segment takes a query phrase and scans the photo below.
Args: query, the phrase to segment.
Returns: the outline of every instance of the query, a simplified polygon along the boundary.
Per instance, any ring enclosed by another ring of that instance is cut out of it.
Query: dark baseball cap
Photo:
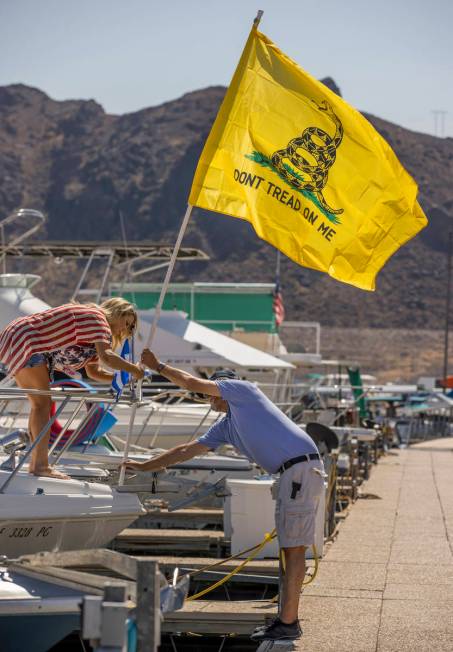
[[[214,380],[229,379],[238,379],[238,377],[235,372],[229,369],[222,369],[214,372],[209,378],[209,380],[216,381]]]

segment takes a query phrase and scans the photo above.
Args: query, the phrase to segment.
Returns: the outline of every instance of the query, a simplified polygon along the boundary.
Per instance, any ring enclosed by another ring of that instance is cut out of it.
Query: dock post
[[[127,646],[127,628],[128,610],[126,588],[122,583],[105,584],[103,597],[90,595],[84,596],[82,607],[82,638],[89,640],[94,652],[126,652]]]
[[[137,560],[136,611],[137,639],[137,652],[156,652],[160,643],[161,618],[160,605],[160,576],[157,562],[146,560]]]

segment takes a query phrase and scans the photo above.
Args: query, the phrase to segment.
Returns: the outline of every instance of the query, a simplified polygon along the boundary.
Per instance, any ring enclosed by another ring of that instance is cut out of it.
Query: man
[[[284,550],[286,570],[283,580],[280,616],[269,626],[260,628],[253,633],[251,638],[258,642],[266,640],[294,640],[302,635],[298,619],[298,609],[300,592],[305,573],[305,549],[314,543],[316,509],[324,486],[324,468],[315,444],[309,436],[284,414],[252,383],[237,379],[233,371],[225,370],[214,373],[209,380],[195,377],[188,373],[160,362],[148,348],[142,353],[142,363],[177,385],[190,391],[207,395],[213,410],[226,413],[225,417],[195,441],[180,445],[146,462],[125,461],[126,468],[156,471],[215,449],[224,444],[231,444],[248,458],[272,474],[279,473],[276,513],[276,527],[280,547]]]

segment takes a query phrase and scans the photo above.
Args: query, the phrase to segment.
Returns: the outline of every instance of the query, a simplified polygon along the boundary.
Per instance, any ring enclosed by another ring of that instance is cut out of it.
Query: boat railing
[[[23,466],[27,463],[36,447],[40,444],[54,424],[70,402],[75,403],[74,407],[57,437],[49,453],[52,458],[48,460],[52,464],[56,464],[64,453],[75,441],[89,421],[100,404],[113,407],[119,404],[130,406],[145,405],[148,401],[143,401],[133,393],[125,393],[119,398],[113,396],[112,392],[61,387],[47,390],[27,389],[14,387],[0,388],[0,401],[26,401],[29,395],[48,396],[58,404],[54,414],[50,416],[48,420],[0,488],[0,494],[6,490]],[[85,415],[67,439],[63,446],[57,451],[58,445],[69,428],[85,406],[89,406]]]
[[[10,249],[22,242],[41,228],[45,221],[45,217],[40,211],[32,209],[19,209],[7,217],[0,221],[0,262],[2,266],[2,273],[6,275],[6,257]],[[11,238],[9,242],[6,242],[5,228],[14,223],[24,219],[35,223],[23,232],[18,234]]]

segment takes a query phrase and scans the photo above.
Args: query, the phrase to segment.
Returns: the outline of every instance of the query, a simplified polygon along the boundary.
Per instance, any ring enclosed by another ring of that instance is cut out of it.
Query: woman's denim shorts
[[[36,353],[38,354],[33,354],[22,368],[31,368],[44,364],[48,365],[47,364],[47,359],[45,355],[41,353]]]

